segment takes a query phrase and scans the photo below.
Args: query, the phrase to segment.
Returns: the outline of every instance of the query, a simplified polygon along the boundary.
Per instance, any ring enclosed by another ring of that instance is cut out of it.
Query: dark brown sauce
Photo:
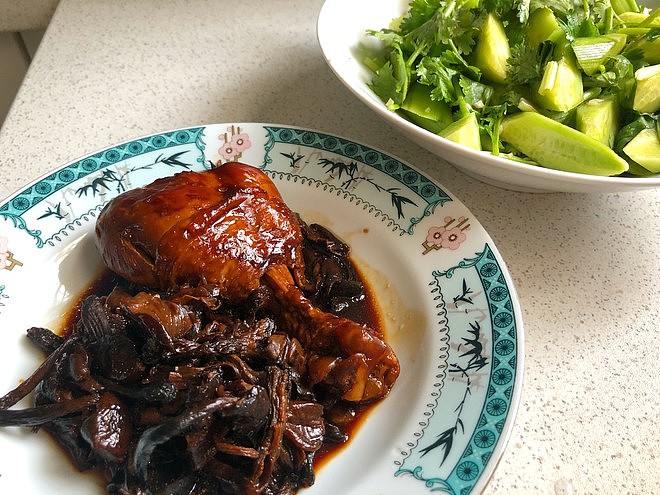
[[[360,406],[359,408],[353,408],[353,412],[349,421],[341,426],[341,430],[348,438],[347,442],[339,444],[325,444],[315,453],[314,460],[314,469],[317,474],[322,467],[333,458],[341,453],[349,445],[351,440],[369,415],[369,411],[375,407],[377,403]]]
[[[104,295],[109,293],[119,280],[117,276],[106,267],[96,279],[92,280],[86,289],[82,291],[74,302],[71,308],[64,316],[62,325],[57,333],[64,337],[68,336],[76,325],[80,318],[80,312],[82,303],[85,298],[91,295]]]
[[[374,408],[379,402],[351,407],[344,410],[337,408],[332,412],[333,421],[348,438],[347,442],[336,444],[325,444],[314,454],[314,469],[317,474],[320,469],[335,456],[340,454],[349,445],[351,440],[368,416],[370,410]],[[358,323],[363,324],[384,335],[384,322],[373,292],[360,268],[351,260],[353,266],[364,287],[364,298],[348,306],[340,315]],[[79,320],[82,301],[89,295],[106,295],[120,282],[120,278],[108,269],[105,269],[96,279],[91,282],[88,288],[81,293],[70,310],[65,316],[62,328],[61,335],[66,336],[72,330]]]

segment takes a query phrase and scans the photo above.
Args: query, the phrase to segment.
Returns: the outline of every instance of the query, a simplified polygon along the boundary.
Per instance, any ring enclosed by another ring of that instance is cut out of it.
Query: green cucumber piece
[[[472,112],[449,125],[439,133],[441,136],[446,138],[455,142],[480,151],[482,150],[480,136],[478,121],[476,115],[476,113]]]
[[[617,30],[618,33],[625,33],[637,39],[628,46],[626,51],[641,50],[645,61],[651,64],[655,64],[660,62],[660,40],[657,34],[660,27],[660,9],[646,10],[643,12],[628,12],[620,15]]]
[[[660,139],[656,129],[643,129],[623,148],[623,152],[632,160],[647,170],[653,173],[660,173]]]
[[[408,120],[416,125],[425,129],[435,134],[438,134],[449,125],[446,121],[442,120],[440,121],[423,117],[414,113],[403,110],[403,116]],[[451,117],[449,122],[451,124]]]
[[[604,176],[610,176],[620,174],[628,169],[628,163],[611,149],[603,144],[577,130],[564,125],[540,114],[532,112],[522,112],[504,118],[500,130],[500,138],[515,148],[544,167],[570,172]]]
[[[535,10],[530,14],[526,30],[526,36],[528,44],[535,49],[543,42],[548,40],[556,42],[561,38],[565,36],[564,32],[561,28],[552,10],[546,6]]]
[[[593,99],[585,102],[578,106],[576,112],[576,128],[581,132],[612,148],[616,134],[619,128],[619,112],[617,102],[612,98],[606,99]]]
[[[502,23],[496,15],[489,13],[486,17],[483,24],[474,49],[475,58],[473,64],[481,70],[485,78],[492,82],[501,84],[505,82],[507,69],[507,61],[511,55],[509,43]]]
[[[611,33],[613,34],[593,37],[585,37],[575,38],[571,44],[578,64],[583,71],[588,75],[592,75],[600,71],[607,59],[620,53],[625,46],[627,41],[627,35],[619,33]]]
[[[629,36],[634,37],[643,36],[649,33],[650,28],[640,27],[626,27],[622,28],[619,28],[617,32],[625,34]]]
[[[611,5],[615,13],[619,15],[626,12],[639,12],[639,7],[635,0],[611,0]]]
[[[557,61],[549,61],[544,68],[544,74],[538,88],[535,98],[538,103],[544,108],[548,110],[565,112],[575,107],[583,101],[584,90],[582,80],[582,75],[574,62],[570,58],[566,56]]]
[[[460,7],[466,9],[473,9],[479,7],[480,0],[461,0],[459,3]]]
[[[633,102],[633,109],[641,113],[647,113],[651,114],[660,110],[660,63],[652,66],[648,66],[638,69],[635,73],[636,87]]]
[[[444,102],[433,100],[430,94],[430,87],[418,83],[414,83],[409,86],[407,96],[401,106],[406,118],[416,124],[436,134],[453,122],[452,113],[450,106]]]
[[[530,101],[524,97],[521,97],[519,101],[518,100],[517,108],[522,111],[529,111],[538,112],[538,110],[531,101]]]
[[[653,175],[653,172],[646,169],[640,165],[630,160],[629,167],[627,174],[628,174],[640,177],[648,177]]]
[[[648,13],[638,12],[624,12],[619,14],[619,18],[622,22],[628,26],[636,26],[644,22],[648,19],[649,15]],[[660,17],[653,18],[647,27],[660,27]]]

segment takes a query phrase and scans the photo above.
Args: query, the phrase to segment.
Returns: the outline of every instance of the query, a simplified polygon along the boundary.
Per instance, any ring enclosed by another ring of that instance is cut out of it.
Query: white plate
[[[374,290],[385,317],[387,337],[401,361],[401,374],[391,394],[375,408],[348,447],[322,467],[309,494],[422,494],[432,490],[461,494],[480,492],[490,477],[510,435],[521,392],[523,361],[523,327],[520,309],[508,271],[490,237],[464,205],[443,187],[413,167],[368,146],[310,130],[277,125],[233,123],[181,129],[141,138],[107,148],[65,165],[0,204],[0,364],[0,395],[5,393],[34,370],[41,358],[24,336],[26,328],[37,325],[57,328],[71,303],[102,266],[93,241],[93,227],[102,205],[120,192],[187,168],[198,170],[220,161],[238,160],[260,167],[275,181],[287,203],[307,221],[323,223],[350,244],[355,258]],[[22,428],[0,429],[0,451],[6,453],[0,466],[0,493],[44,494],[61,492],[69,495],[104,493],[97,477],[77,473],[45,434],[34,434]]]
[[[367,85],[373,75],[362,63],[360,52],[361,45],[377,48],[379,42],[366,34],[367,30],[379,30],[388,26],[392,20],[407,12],[408,0],[326,0],[318,16],[317,33],[320,46],[327,63],[338,78],[360,101],[404,135],[469,175],[488,183],[510,189],[531,192],[575,192],[598,193],[633,191],[660,187],[660,174],[645,178],[617,177],[601,177],[560,171],[522,163],[494,156],[487,152],[480,152],[455,143],[413,124],[399,115],[387,109],[384,104]],[[643,2],[652,6],[658,4],[658,0]]]

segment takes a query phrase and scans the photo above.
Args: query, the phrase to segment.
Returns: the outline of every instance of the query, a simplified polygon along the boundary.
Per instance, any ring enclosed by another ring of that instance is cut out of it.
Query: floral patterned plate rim
[[[312,494],[356,493],[419,494],[434,492],[459,494],[480,493],[491,476],[510,436],[521,394],[524,351],[521,310],[510,275],[491,238],[466,207],[444,187],[413,166],[378,149],[337,136],[298,127],[256,123],[220,123],[161,132],[105,148],[62,166],[0,202],[0,393],[5,393],[33,371],[42,357],[26,342],[25,329],[37,325],[57,329],[75,297],[99,274],[101,263],[93,241],[93,226],[103,204],[121,192],[183,170],[202,170],[235,159],[261,168],[274,180],[290,207],[309,222],[320,222],[347,241],[381,308],[388,340],[400,359],[402,372],[390,395],[375,407],[349,444],[320,468],[314,486],[301,492]],[[0,492],[34,494],[63,490],[70,494],[103,493],[103,485],[95,475],[77,473],[48,436],[17,428],[0,430],[0,450],[11,453],[0,467]]]

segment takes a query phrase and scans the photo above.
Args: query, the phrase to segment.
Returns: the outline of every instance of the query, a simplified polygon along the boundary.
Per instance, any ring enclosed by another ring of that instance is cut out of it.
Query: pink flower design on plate
[[[241,153],[251,147],[251,142],[248,135],[245,133],[240,133],[232,136],[231,143],[236,154]]]
[[[461,243],[466,239],[466,234],[459,229],[461,228],[455,227],[447,230],[443,228],[441,232],[436,233],[437,236],[439,233],[439,243],[441,247],[450,249],[451,250],[455,250],[459,248]]]
[[[435,226],[428,229],[426,240],[421,244],[425,249],[423,254],[427,254],[431,250],[448,249],[456,251],[465,240],[467,236],[464,231],[469,227],[467,218],[461,217],[458,220],[451,217],[445,217],[445,225],[441,226]]]
[[[233,142],[228,142],[221,146],[219,150],[219,154],[227,161],[229,161],[233,159],[236,154],[237,154],[233,145]]]
[[[225,161],[229,161],[237,159],[246,150],[252,146],[248,134],[240,132],[239,128],[237,134],[232,126],[231,131],[231,138],[228,138],[227,134],[221,135],[220,138],[224,139],[224,143],[219,150],[219,154],[223,157]]]

